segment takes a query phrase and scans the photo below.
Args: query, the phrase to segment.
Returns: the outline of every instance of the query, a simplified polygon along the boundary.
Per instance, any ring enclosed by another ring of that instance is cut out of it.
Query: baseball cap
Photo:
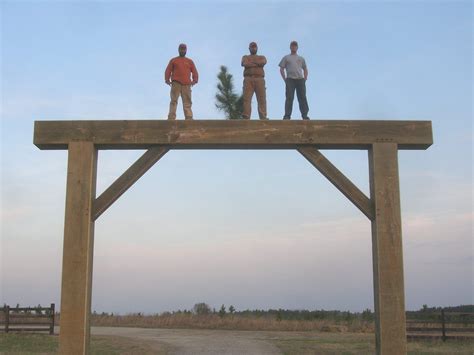
[[[257,47],[257,46],[256,42],[250,42],[249,47]]]
[[[182,43],[179,45],[179,48],[187,48],[186,44]]]
[[[298,42],[297,41],[293,41],[289,44],[291,45],[289,46],[294,45],[298,46]]]

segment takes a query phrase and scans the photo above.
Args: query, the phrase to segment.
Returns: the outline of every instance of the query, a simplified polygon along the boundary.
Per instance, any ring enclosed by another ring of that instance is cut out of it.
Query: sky
[[[242,85],[241,56],[248,53],[248,43],[256,40],[261,55],[265,55],[268,117],[279,121],[284,114],[284,86],[277,64],[289,51],[289,43],[296,39],[309,71],[307,91],[311,119],[432,120],[434,143],[429,149],[399,151],[406,308],[410,310],[428,306],[445,306],[474,303],[472,70],[473,56],[473,6],[471,1],[236,1],[0,1],[1,43],[1,177],[0,302],[12,305],[60,304],[67,151],[42,151],[32,144],[34,120],[121,119],[166,119],[169,105],[169,88],[164,82],[164,71],[169,59],[177,55],[178,44],[185,42],[201,76],[193,91],[194,119],[224,119],[224,114],[215,109],[216,77],[222,64],[228,67],[239,93]],[[134,312],[155,313],[189,308],[201,301],[215,308],[232,305],[238,309],[334,309],[358,311],[373,307],[373,287],[370,221],[295,150],[182,150],[169,152],[95,222],[95,234],[92,309],[101,312]],[[140,156],[144,151],[99,151],[97,192],[98,196]],[[369,195],[367,151],[321,151],[364,192]],[[300,119],[296,101],[292,118]],[[252,119],[258,117],[254,97]],[[183,118],[181,102],[178,107],[178,120]]]

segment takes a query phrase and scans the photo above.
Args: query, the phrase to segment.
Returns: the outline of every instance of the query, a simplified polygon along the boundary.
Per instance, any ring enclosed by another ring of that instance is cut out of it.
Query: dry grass
[[[306,331],[337,332],[374,333],[374,323],[360,320],[334,322],[334,320],[278,320],[274,318],[266,317],[254,317],[235,315],[226,315],[224,318],[214,314],[206,315],[198,315],[178,313],[176,314],[152,315],[139,315],[135,314],[127,315],[92,315],[92,326],[131,327],[158,328],[179,329],[213,329],[236,330],[289,331]]]
[[[296,332],[291,334],[285,333],[275,334],[272,342],[286,355],[294,355],[319,354],[323,355],[350,354],[375,354],[375,338],[372,334],[350,333],[341,333],[337,334],[333,333],[316,333],[312,332],[300,333]],[[444,342],[437,340],[421,340],[417,341],[410,341],[407,345],[407,355],[447,355],[451,354],[462,355],[472,355],[474,352],[474,343],[470,341],[450,341]]]
[[[19,332],[5,334],[0,332],[0,354],[4,355],[15,354],[57,354],[59,345],[59,337],[54,335],[40,334],[27,334]],[[167,354],[169,349],[165,344],[154,342],[153,347],[140,340],[116,336],[91,336],[90,355],[102,355],[107,354],[111,355],[128,354],[132,355],[155,354]]]

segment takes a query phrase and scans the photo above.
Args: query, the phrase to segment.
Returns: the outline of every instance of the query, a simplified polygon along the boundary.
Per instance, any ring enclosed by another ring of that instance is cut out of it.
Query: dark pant
[[[295,90],[296,90],[299,107],[302,117],[303,118],[307,118],[309,109],[306,96],[306,92],[305,79],[294,79],[288,78],[285,80],[286,86],[286,90],[285,113],[284,118],[291,118]]]

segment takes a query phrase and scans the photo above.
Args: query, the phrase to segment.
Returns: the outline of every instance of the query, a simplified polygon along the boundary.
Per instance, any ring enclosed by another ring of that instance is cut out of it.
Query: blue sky
[[[433,121],[434,145],[426,151],[400,151],[399,156],[403,229],[406,305],[409,310],[428,305],[449,305],[473,303],[472,68],[472,3],[468,1],[380,2],[348,1],[238,2],[135,2],[1,1],[1,15],[1,302],[27,304],[59,303],[67,155],[66,151],[40,151],[32,144],[33,120],[68,119],[165,119],[169,107],[169,87],[164,84],[164,70],[170,58],[176,56],[178,43],[185,42],[201,76],[193,91],[194,119],[223,119],[213,105],[219,65],[227,65],[240,92],[242,80],[241,56],[247,54],[249,41],[257,41],[260,54],[267,56],[266,75],[268,117],[281,120],[284,106],[284,84],[279,75],[278,62],[289,50],[289,42],[296,39],[309,68],[307,90],[311,119],[416,119]],[[215,307],[233,304],[237,309],[256,308],[362,309],[373,308],[370,222],[296,151],[210,151],[171,151],[96,222],[93,309],[118,312],[156,312],[187,308],[203,301]],[[326,156],[368,194],[368,168],[366,151],[323,151]],[[99,153],[98,194],[114,181],[142,152],[138,151],[103,151]],[[299,117],[296,102],[293,117]],[[179,104],[178,118],[184,117]],[[252,116],[257,117],[255,101]]]

